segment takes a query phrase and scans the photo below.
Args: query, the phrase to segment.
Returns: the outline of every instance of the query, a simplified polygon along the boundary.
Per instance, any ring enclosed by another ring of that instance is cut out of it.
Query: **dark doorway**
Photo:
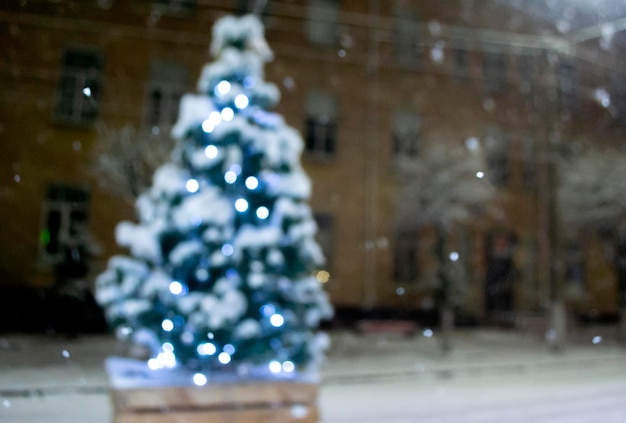
[[[618,306],[622,309],[626,307],[626,230],[622,227],[617,230],[615,253],[615,270],[617,279],[618,291]]]
[[[487,235],[486,250],[486,276],[485,287],[486,293],[485,310],[488,321],[495,323],[506,323],[510,324],[514,323],[513,317],[514,305],[514,287],[517,276],[517,272],[514,262],[514,254],[517,241],[515,235],[511,232],[507,230],[495,230]]]

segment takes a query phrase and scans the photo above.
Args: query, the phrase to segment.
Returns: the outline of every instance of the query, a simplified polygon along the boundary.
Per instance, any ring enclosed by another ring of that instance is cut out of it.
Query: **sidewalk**
[[[553,353],[541,339],[499,330],[458,330],[452,340],[452,352],[447,356],[441,356],[437,337],[420,336],[409,338],[386,336],[357,336],[345,333],[335,337],[329,361],[325,368],[325,381],[321,391],[321,402],[325,417],[324,423],[414,423],[622,423],[626,421],[626,349],[610,339],[593,344],[593,340],[604,328],[589,328],[585,330],[561,353]]]
[[[449,354],[443,354],[436,333],[432,335],[427,330],[412,337],[406,337],[399,334],[378,334],[360,335],[347,332],[335,333],[328,359],[323,369],[325,383],[347,383],[370,379],[461,377],[475,377],[521,372],[556,372],[588,366],[602,366],[626,363],[626,348],[609,337],[595,334],[605,333],[607,328],[589,328],[569,344],[563,352],[555,353],[550,349],[545,341],[538,338],[525,336],[515,331],[480,329],[469,329],[457,330],[452,337],[452,348]]]
[[[626,348],[606,336],[606,326],[597,329],[589,328],[584,335],[580,333],[561,354],[552,352],[544,341],[535,337],[528,337],[513,331],[482,329],[462,329],[455,332],[452,339],[452,350],[448,355],[442,354],[436,332],[423,331],[411,336],[392,333],[361,334],[345,330],[330,332],[331,346],[321,370],[324,383],[343,383],[364,378],[381,378],[455,374],[501,373],[508,371],[555,369],[594,363],[600,364],[626,359]],[[85,336],[74,339],[59,338],[42,335],[0,335],[0,392],[34,389],[47,390],[56,387],[72,387],[86,390],[107,385],[103,364],[105,357],[127,355],[129,347],[110,336]]]
[[[507,331],[483,329],[457,330],[452,340],[452,352],[445,356],[441,354],[436,333],[420,332],[411,337],[394,334],[359,334],[348,331],[331,332],[332,344],[321,370],[322,378],[320,406],[326,418],[324,422],[380,421],[385,423],[395,421],[430,421],[445,410],[423,401],[443,389],[453,397],[447,399],[460,410],[470,406],[469,398],[480,400],[484,396],[508,401],[523,397],[536,402],[534,395],[536,383],[544,387],[563,385],[560,389],[576,389],[571,395],[579,395],[581,389],[606,389],[608,393],[618,392],[616,386],[626,389],[626,348],[609,340],[593,344],[593,329],[559,354],[552,353],[542,340]],[[0,422],[38,423],[111,422],[111,414],[106,376],[103,364],[106,357],[125,354],[128,348],[109,336],[88,336],[70,340],[43,336],[13,335],[0,336]],[[390,403],[399,420],[363,420],[368,416],[392,412],[386,408]],[[432,412],[426,420],[413,420],[410,415],[428,410]],[[351,405],[359,409],[348,412],[344,406]],[[595,394],[584,397],[596,398]]]

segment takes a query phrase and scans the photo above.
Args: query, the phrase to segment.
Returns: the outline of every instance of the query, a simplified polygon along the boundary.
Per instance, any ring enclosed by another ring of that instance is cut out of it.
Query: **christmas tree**
[[[149,346],[152,354],[148,364],[152,369],[171,368],[181,365],[189,369],[208,372],[217,368],[238,369],[266,369],[273,373],[290,373],[311,368],[322,356],[327,337],[317,330],[321,320],[331,316],[332,310],[319,281],[311,274],[323,264],[324,256],[314,238],[316,227],[308,202],[312,185],[299,163],[303,144],[300,133],[286,125],[281,117],[269,109],[280,101],[278,87],[264,81],[263,67],[273,56],[264,39],[262,25],[256,17],[250,15],[238,18],[227,16],[214,25],[211,52],[216,61],[204,66],[198,84],[198,94],[188,94],[182,97],[178,121],[171,132],[176,141],[171,160],[155,172],[152,186],[136,200],[139,223],[121,222],[116,229],[116,242],[130,250],[131,256],[115,256],[110,259],[107,270],[98,277],[96,295],[117,335]]]

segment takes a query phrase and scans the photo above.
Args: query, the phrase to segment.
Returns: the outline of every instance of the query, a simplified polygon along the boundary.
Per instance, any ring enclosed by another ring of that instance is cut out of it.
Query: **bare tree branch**
[[[560,175],[561,179],[558,194],[560,214],[566,223],[579,228],[584,227],[600,229],[615,227],[624,215],[626,211],[626,157],[618,151],[608,150],[591,149],[573,159],[560,163]]]
[[[90,167],[91,174],[97,178],[100,186],[111,194],[122,199],[130,205],[134,205],[136,198],[151,185],[152,176],[157,167],[169,160],[175,143],[168,134],[163,131],[150,131],[146,129],[138,129],[130,125],[119,128],[113,128],[103,125],[97,127],[98,138],[91,160]]]
[[[400,157],[397,162],[401,180],[401,191],[397,202],[398,222],[402,227],[415,228],[426,225],[434,225],[447,229],[457,223],[465,222],[486,207],[495,194],[495,189],[486,179],[477,176],[478,172],[485,172],[481,155],[477,152],[469,151],[463,147],[436,143],[428,148],[418,158]]]

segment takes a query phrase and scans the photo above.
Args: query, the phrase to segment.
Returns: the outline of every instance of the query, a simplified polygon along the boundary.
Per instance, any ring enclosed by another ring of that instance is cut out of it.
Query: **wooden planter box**
[[[178,370],[153,371],[148,369],[145,363],[121,358],[110,358],[106,364],[109,380],[114,414],[113,423],[255,423],[317,423],[319,416],[317,405],[318,382],[309,377],[298,377],[278,379],[244,378],[233,375],[224,375],[212,376],[206,385],[199,387],[192,384],[191,374]]]

